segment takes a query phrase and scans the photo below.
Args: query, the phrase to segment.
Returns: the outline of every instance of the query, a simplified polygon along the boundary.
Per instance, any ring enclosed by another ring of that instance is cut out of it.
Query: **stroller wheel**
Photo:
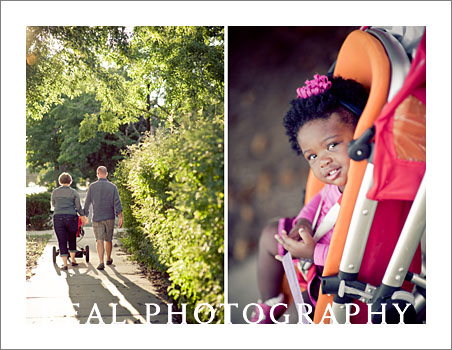
[[[88,244],[85,248],[85,258],[86,262],[89,262],[89,248]]]
[[[53,246],[52,253],[53,262],[55,265],[56,261],[56,259],[57,253],[56,248],[57,247]]]

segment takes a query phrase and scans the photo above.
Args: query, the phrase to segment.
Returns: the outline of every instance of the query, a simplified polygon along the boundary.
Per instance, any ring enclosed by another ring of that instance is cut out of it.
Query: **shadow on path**
[[[83,240],[85,245],[89,245],[91,254],[90,263],[81,258],[76,259],[79,265],[75,267],[70,266],[67,271],[61,269],[61,258],[57,256],[57,264],[52,263],[52,247],[58,244],[55,236],[49,241],[39,261],[33,277],[27,282],[26,297],[26,313],[27,323],[39,324],[44,323],[63,323],[92,324],[101,323],[110,324],[115,322],[129,324],[146,323],[147,319],[146,308],[146,303],[151,304],[149,308],[149,322],[154,323],[168,323],[168,308],[165,302],[158,298],[151,281],[143,275],[137,265],[127,260],[127,255],[117,249],[113,249],[112,257],[114,262],[103,270],[95,269],[98,263],[95,240],[91,228],[86,228],[86,234]],[[177,320],[173,317],[172,322],[177,324]]]

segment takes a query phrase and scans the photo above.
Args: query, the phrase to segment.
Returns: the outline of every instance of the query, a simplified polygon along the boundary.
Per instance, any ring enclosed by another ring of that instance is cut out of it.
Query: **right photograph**
[[[426,213],[424,177],[426,166],[426,32],[423,26],[399,27],[228,27],[228,304],[238,304],[230,309],[232,324],[313,323],[406,323],[426,323]]]

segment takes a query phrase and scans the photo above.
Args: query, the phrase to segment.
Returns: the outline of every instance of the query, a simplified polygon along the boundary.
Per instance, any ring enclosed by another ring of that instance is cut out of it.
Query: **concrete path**
[[[127,324],[140,323],[147,323],[146,304],[156,304],[149,306],[149,321],[154,324],[176,322],[173,318],[168,322],[168,308],[165,302],[158,298],[152,284],[140,271],[137,265],[127,259],[128,255],[119,250],[119,241],[113,239],[113,264],[100,271],[96,269],[100,260],[97,255],[95,238],[91,227],[85,227],[85,237],[78,244],[78,248],[89,246],[89,263],[84,257],[77,258],[78,267],[70,267],[67,271],[61,270],[62,260],[58,255],[56,259],[56,264],[53,263],[52,250],[54,246],[58,248],[58,241],[53,231],[46,231],[41,233],[52,233],[52,237],[48,243],[34,270],[34,274],[26,283],[26,324],[71,324],[100,323],[111,324],[115,322],[123,322]]]

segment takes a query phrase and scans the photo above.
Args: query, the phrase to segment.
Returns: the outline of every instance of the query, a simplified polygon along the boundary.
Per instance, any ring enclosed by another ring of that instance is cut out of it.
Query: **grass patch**
[[[52,236],[51,234],[46,234],[42,235],[27,235],[26,238],[26,280],[30,279],[33,274],[32,269],[36,267],[38,260],[42,254],[48,242]]]

